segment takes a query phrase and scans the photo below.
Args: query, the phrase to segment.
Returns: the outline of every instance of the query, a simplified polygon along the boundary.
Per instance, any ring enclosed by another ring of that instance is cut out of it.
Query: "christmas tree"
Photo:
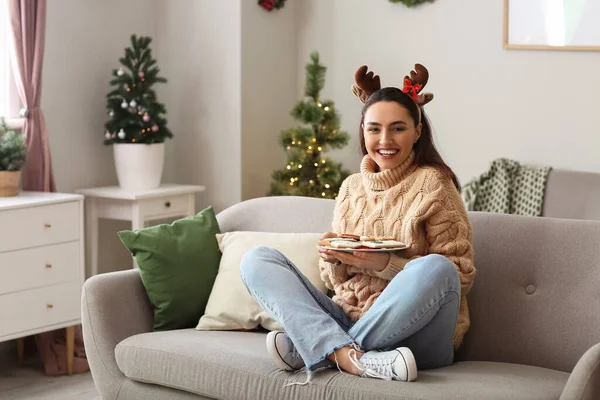
[[[149,47],[152,40],[150,37],[139,37],[131,35],[131,47],[126,48],[124,57],[120,58],[121,68],[113,70],[113,78],[109,83],[116,88],[106,95],[108,113],[110,118],[105,125],[106,130],[103,144],[124,143],[161,143],[174,136],[167,127],[167,121],[163,116],[166,112],[165,106],[157,101],[156,93],[152,88],[154,84],[161,82],[166,84],[166,79],[158,76],[160,71]]]
[[[350,174],[343,170],[341,164],[325,157],[324,153],[328,150],[341,148],[347,145],[349,138],[348,133],[340,130],[340,119],[332,100],[321,100],[320,95],[325,83],[326,67],[320,64],[318,52],[313,52],[311,56],[311,62],[306,65],[306,72],[305,99],[298,102],[291,112],[292,117],[302,125],[281,131],[280,143],[286,151],[287,159],[287,165],[284,169],[274,171],[272,175],[273,181],[268,195],[274,196],[287,195],[328,198],[336,198],[342,181]]]

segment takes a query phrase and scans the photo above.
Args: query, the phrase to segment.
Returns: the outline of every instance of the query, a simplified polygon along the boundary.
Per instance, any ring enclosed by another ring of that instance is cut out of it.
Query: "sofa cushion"
[[[142,281],[154,310],[154,331],[160,331],[195,327],[199,318],[203,315],[218,269],[221,256],[218,247],[215,235],[220,232],[214,211],[210,206],[196,215],[175,221],[170,224],[162,224],[134,231],[126,230],[118,233],[122,242],[135,257]]]
[[[564,219],[541,218],[485,213],[470,213],[469,217],[473,227],[473,232],[477,278],[468,296],[471,325],[459,353],[460,361],[489,361],[531,365],[569,372],[588,349],[600,341],[600,319],[598,315],[600,303],[600,224],[596,221],[576,221]]]
[[[536,367],[512,364],[485,362],[460,362],[450,367],[419,372],[417,382],[409,383],[360,378],[333,369],[317,373],[310,385],[284,387],[290,382],[302,382],[307,378],[304,373],[291,373],[277,369],[267,355],[264,333],[250,332],[236,332],[199,331],[191,330],[146,333],[127,338],[115,348],[116,360],[121,371],[132,380],[171,387],[218,399],[345,399],[478,399],[558,399],[568,379],[567,373]]]
[[[262,245],[277,249],[287,257],[309,280],[315,287],[325,293],[326,288],[324,283],[321,279],[318,264],[319,256],[315,245],[323,233],[278,233],[237,231],[216,235],[218,245],[222,255],[218,271],[204,314],[200,319],[196,328],[198,330],[228,330],[253,329],[260,325],[269,330],[281,330],[282,326],[254,300],[243,283],[240,274],[240,264],[245,253],[257,246]]]
[[[593,172],[573,171],[567,170],[553,169],[548,176],[543,214],[544,217],[575,219],[592,220],[600,220],[600,174]]]

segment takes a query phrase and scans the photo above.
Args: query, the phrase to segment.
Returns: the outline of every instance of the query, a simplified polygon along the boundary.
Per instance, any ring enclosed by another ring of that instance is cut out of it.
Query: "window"
[[[3,116],[7,114],[8,94],[8,90],[7,86],[8,82],[8,50],[6,44],[6,27],[7,23],[6,6],[6,2],[3,0],[0,4],[0,116]]]
[[[8,47],[8,9],[6,0],[0,0],[0,116],[5,116],[7,119],[12,118],[18,118],[19,114],[20,104],[16,87],[11,69]],[[12,119],[11,125],[18,122]]]

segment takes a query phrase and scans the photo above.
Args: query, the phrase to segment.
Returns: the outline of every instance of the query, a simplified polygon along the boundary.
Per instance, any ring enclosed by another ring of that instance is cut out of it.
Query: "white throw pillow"
[[[280,251],[320,290],[325,292],[326,288],[320,277],[316,245],[322,234],[318,233],[276,233],[239,231],[215,235],[222,255],[217,276],[204,313],[195,329],[200,330],[224,330],[253,329],[260,325],[269,330],[282,330],[281,325],[266,312],[252,297],[248,292],[240,277],[240,265],[243,255],[249,250],[257,246],[262,245],[274,248]]]

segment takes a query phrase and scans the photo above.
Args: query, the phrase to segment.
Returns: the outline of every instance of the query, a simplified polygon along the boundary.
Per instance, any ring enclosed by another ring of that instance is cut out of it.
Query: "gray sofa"
[[[286,383],[304,380],[304,375],[277,370],[268,357],[263,332],[199,332],[192,329],[151,333],[153,314],[138,273],[134,270],[98,275],[85,282],[82,300],[83,328],[86,351],[95,384],[103,399],[378,399],[531,399],[592,400],[600,397],[600,222],[566,219],[524,217],[483,213],[470,213],[474,234],[477,277],[469,298],[472,325],[453,366],[420,372],[417,382],[408,383],[360,378],[332,370],[319,373],[311,385],[284,387]],[[277,232],[321,232],[329,230],[334,201],[296,197],[250,199],[217,214],[222,231],[247,230]]]

